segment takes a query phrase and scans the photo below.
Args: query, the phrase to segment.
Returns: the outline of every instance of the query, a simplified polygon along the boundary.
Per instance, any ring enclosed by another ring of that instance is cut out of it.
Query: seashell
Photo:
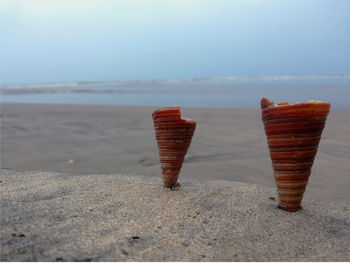
[[[264,97],[261,101],[262,117],[273,167],[275,180],[277,186],[279,197],[279,207],[284,210],[292,212],[298,211],[306,188],[321,137],[330,108],[330,104],[325,102],[315,101],[304,102],[291,105],[287,102],[277,103],[273,103]]]
[[[178,178],[186,154],[191,142],[196,126],[196,122],[193,120],[181,118],[180,107],[167,107],[165,108],[161,108],[153,112],[152,116],[154,123],[156,137],[159,151],[164,187],[171,188],[176,187]]]

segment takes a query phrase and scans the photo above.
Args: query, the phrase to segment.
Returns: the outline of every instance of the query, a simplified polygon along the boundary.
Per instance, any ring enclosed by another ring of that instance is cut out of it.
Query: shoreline
[[[1,131],[2,135],[1,146],[2,152],[1,167],[19,170],[41,170],[77,174],[109,174],[122,173],[135,175],[142,174],[161,177],[159,160],[151,114],[157,107],[101,105],[45,104],[14,104],[6,103],[1,105]],[[196,120],[198,125],[178,180],[194,179],[200,181],[213,180],[220,180],[259,184],[275,188],[272,167],[261,117],[260,109],[198,108],[181,108],[182,116]],[[331,110],[322,137],[304,198],[308,197],[342,203],[350,203],[348,192],[350,181],[348,174],[348,162],[347,158],[350,154],[350,142],[347,137],[350,132],[350,110]]]
[[[127,108],[132,108],[147,109],[154,110],[163,107],[167,106],[160,106],[138,105],[125,105],[109,104],[105,104],[73,103],[40,103],[32,102],[34,103],[22,102],[0,102],[0,107],[6,107],[6,105],[19,106],[41,106],[39,107],[55,106],[66,107],[64,106],[73,107],[84,107],[88,108],[93,107],[104,107]],[[204,110],[208,111],[213,110],[213,111],[220,110],[235,110],[239,111],[248,110],[252,110],[261,112],[260,101],[256,107],[215,107],[187,106],[171,105],[168,107],[175,107],[179,106],[181,109],[181,113],[187,109],[196,110]],[[333,108],[331,104],[331,108],[330,112],[334,111],[342,114],[346,113],[350,113],[350,109],[344,108]],[[296,101],[294,102],[289,102],[292,104],[297,103],[301,103]]]

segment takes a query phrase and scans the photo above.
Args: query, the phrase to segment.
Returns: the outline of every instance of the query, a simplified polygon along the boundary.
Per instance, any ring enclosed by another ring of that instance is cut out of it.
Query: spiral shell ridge
[[[164,186],[168,188],[172,188],[176,186],[185,156],[191,143],[192,138],[196,127],[196,121],[181,118],[180,107],[168,107],[166,108],[161,108],[153,112],[152,116],[154,123],[155,133],[158,147]]]
[[[275,180],[277,187],[280,201],[279,208],[289,211],[298,211],[307,185],[322,133],[331,104],[324,102],[308,102],[291,105],[287,103],[275,104],[264,97],[261,101],[262,114],[262,118],[273,167]]]

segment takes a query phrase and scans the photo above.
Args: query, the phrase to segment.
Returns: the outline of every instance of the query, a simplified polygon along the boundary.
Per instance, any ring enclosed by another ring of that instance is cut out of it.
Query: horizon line
[[[346,78],[350,78],[350,73],[348,74],[312,74],[290,75],[269,75],[247,76],[238,76],[204,77],[199,77],[179,79],[170,78],[168,79],[147,79],[125,80],[115,80],[93,81],[74,81],[52,82],[40,82],[26,83],[4,84],[0,84],[0,87],[27,86],[51,86],[59,84],[74,85],[83,85],[106,84],[108,83],[113,84],[141,84],[162,83],[166,84],[173,83],[199,82],[210,81],[219,81],[252,80],[270,80],[309,79],[327,79]]]

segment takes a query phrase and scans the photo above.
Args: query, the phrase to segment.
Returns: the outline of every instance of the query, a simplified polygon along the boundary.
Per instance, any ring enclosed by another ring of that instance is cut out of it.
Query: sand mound
[[[1,260],[68,261],[84,260],[109,261],[140,260],[155,261],[252,261],[321,261],[325,260],[334,261],[350,260],[350,205],[334,205],[309,199],[303,200],[303,209],[295,213],[289,213],[275,208],[277,203],[275,190],[256,185],[218,181],[204,184],[192,181],[181,181],[182,187],[176,191],[163,190],[161,178],[141,176],[105,175],[73,175],[44,172],[26,172],[3,170],[1,174]]]

